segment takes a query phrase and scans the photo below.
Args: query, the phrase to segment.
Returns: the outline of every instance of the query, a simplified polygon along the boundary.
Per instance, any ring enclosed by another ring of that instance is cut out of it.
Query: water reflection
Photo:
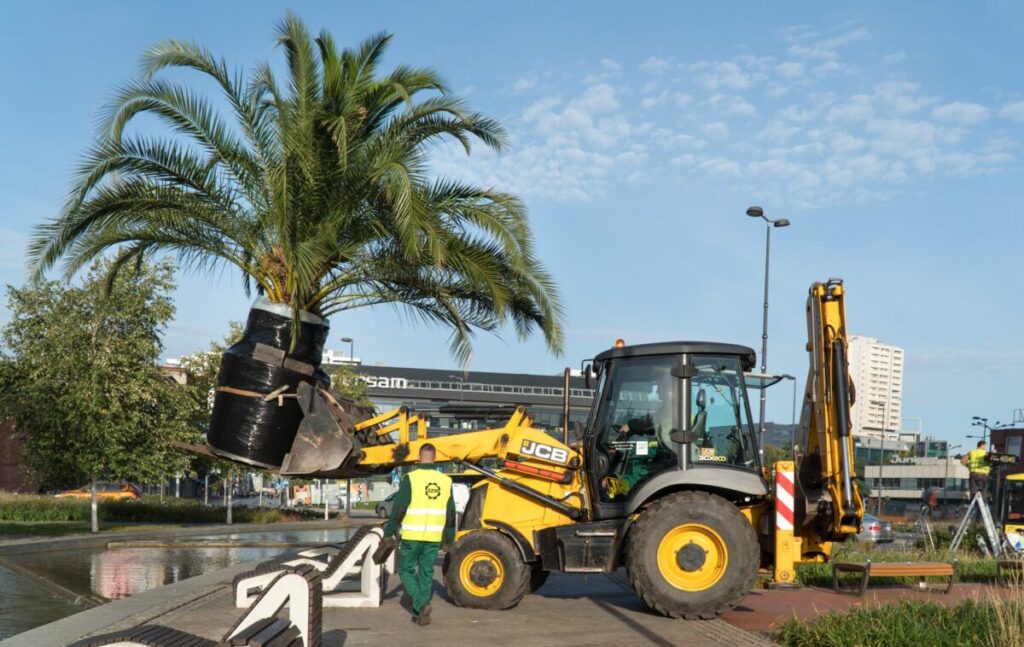
[[[262,547],[190,546],[197,543],[208,542],[220,544],[230,541],[251,543],[274,542],[293,544],[318,544],[344,542],[351,533],[350,529],[239,533],[182,538],[190,547],[123,547],[34,553],[8,556],[5,559],[79,595],[115,600],[243,562],[266,559],[288,551],[285,547]],[[0,639],[80,611],[84,608],[52,594],[28,578],[0,568]],[[30,605],[23,601],[27,593],[35,601]]]

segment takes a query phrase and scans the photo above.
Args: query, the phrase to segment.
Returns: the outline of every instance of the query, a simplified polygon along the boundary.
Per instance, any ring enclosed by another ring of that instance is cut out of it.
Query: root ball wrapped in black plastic
[[[320,368],[323,347],[330,329],[327,321],[309,313],[301,313],[301,333],[293,351],[289,352],[292,334],[292,315],[289,306],[259,300],[251,308],[241,340],[225,351],[220,368],[207,440],[215,452],[225,457],[267,469],[278,469],[291,446],[302,418],[300,406],[293,397],[300,382],[328,387],[330,379]]]

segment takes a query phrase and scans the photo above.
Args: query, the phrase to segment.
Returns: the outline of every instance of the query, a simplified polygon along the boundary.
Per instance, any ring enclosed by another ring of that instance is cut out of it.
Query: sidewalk
[[[688,622],[666,618],[650,612],[621,579],[621,574],[584,576],[553,573],[543,588],[509,611],[481,611],[454,607],[444,594],[438,567],[435,573],[434,623],[427,628],[411,624],[409,613],[403,606],[397,577],[391,576],[384,606],[378,609],[324,609],[324,645],[349,647],[414,644],[426,646],[484,642],[497,645],[606,645],[611,646],[644,645],[709,647],[715,645],[758,646],[772,644],[767,639],[720,620]],[[91,610],[16,636],[4,644],[11,647],[65,644],[80,637],[147,623],[162,624],[218,640],[241,612],[233,607],[230,577],[255,565],[248,564],[198,577]]]

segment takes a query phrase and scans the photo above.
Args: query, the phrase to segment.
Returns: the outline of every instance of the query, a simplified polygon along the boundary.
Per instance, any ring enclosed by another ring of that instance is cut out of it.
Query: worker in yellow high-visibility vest
[[[452,482],[450,477],[440,472],[435,464],[437,450],[428,442],[421,447],[418,457],[419,467],[403,477],[384,531],[384,542],[398,545],[398,575],[412,602],[413,622],[421,626],[430,625],[434,567],[441,544],[451,542],[454,538],[456,509],[452,495]],[[400,528],[400,543],[395,537]]]
[[[968,467],[969,473],[970,496],[972,500],[977,492],[981,491],[984,497],[987,489],[987,483],[990,471],[988,455],[985,441],[982,440],[977,443],[977,447],[962,458],[962,463]]]

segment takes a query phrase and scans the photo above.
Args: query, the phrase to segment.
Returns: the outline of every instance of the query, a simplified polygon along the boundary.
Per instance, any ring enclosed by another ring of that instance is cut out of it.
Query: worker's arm
[[[411,501],[411,486],[407,475],[403,477],[390,514],[384,528],[384,536],[385,538],[394,536],[400,528],[408,507]]]
[[[442,543],[448,544],[454,541],[456,517],[456,507],[453,493],[449,496],[448,500],[445,525],[442,536]]]

